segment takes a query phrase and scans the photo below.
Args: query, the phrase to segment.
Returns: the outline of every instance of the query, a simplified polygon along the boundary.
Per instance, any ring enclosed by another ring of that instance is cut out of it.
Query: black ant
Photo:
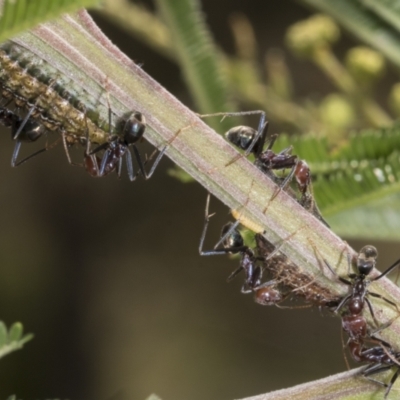
[[[371,278],[368,277],[375,266],[378,255],[377,249],[373,246],[369,245],[363,247],[357,255],[348,260],[350,265],[356,268],[357,273],[348,273],[348,279],[338,276],[326,260],[323,260],[332,273],[343,283],[351,287],[350,293],[343,298],[335,310],[337,314],[347,303],[347,308],[349,315],[355,317],[361,314],[364,308],[365,302],[376,325],[380,326],[375,316],[372,305],[367,296],[370,296],[381,299],[391,305],[395,307],[398,312],[400,312],[396,303],[377,293],[369,291],[368,287],[371,283],[380,279],[388,274],[400,265],[400,259],[398,260],[377,277]]]
[[[239,126],[231,128],[225,135],[228,141],[240,149],[246,151],[241,155],[237,156],[225,166],[229,166],[241,157],[247,157],[252,153],[255,158],[255,165],[269,177],[279,186],[279,190],[283,190],[296,199],[295,193],[288,186],[291,181],[295,178],[301,197],[298,202],[322,222],[329,227],[327,223],[322,217],[312,194],[311,177],[310,169],[305,161],[298,158],[298,156],[291,154],[293,150],[291,146],[278,153],[273,152],[272,148],[278,136],[275,134],[270,136],[268,146],[264,151],[264,146],[267,141],[268,122],[264,111],[259,110],[255,111],[226,113],[218,113],[201,115],[201,117],[222,116],[224,117],[246,115],[260,114],[260,118],[257,130],[248,126]],[[278,170],[282,170],[290,168],[289,174],[284,178],[277,176],[273,171]],[[279,191],[275,192],[270,201],[276,197]]]
[[[379,331],[385,329],[393,323],[394,319],[379,327],[373,332],[368,332],[367,323],[366,319],[362,314],[365,302],[376,325],[378,325],[372,305],[367,296],[379,298],[398,309],[397,305],[379,294],[369,291],[368,286],[373,282],[381,278],[389,273],[395,268],[400,265],[400,259],[382,273],[373,279],[367,279],[375,266],[378,255],[377,249],[370,245],[363,247],[357,255],[348,259],[350,265],[356,268],[358,273],[352,273],[348,274],[348,279],[338,276],[326,260],[325,263],[333,274],[343,283],[351,287],[351,292],[343,298],[335,309],[336,314],[346,306],[346,308],[342,316],[342,329],[348,336],[347,346],[354,361],[359,362],[366,362],[371,363],[362,372],[363,376],[372,381],[387,387],[384,398],[388,396],[392,386],[398,377],[400,369],[399,368],[400,353],[393,350],[390,344],[374,335]],[[370,376],[389,369],[396,364],[398,368],[388,384],[370,378]],[[368,347],[364,344],[369,343],[378,343],[379,346]]]
[[[46,131],[45,127],[31,118],[30,117],[32,110],[23,118],[19,116],[5,107],[0,107],[0,123],[5,126],[11,128],[11,138],[16,142],[11,161],[11,166],[16,167],[24,163],[30,159],[43,152],[49,149],[46,147],[17,162],[18,156],[22,142],[27,142],[32,143],[39,139]]]
[[[131,146],[139,166],[140,171],[142,175],[146,180],[151,178],[167,147],[167,145],[161,150],[148,173],[145,170],[141,156],[136,146],[137,142],[142,139],[146,128],[146,121],[143,114],[137,111],[132,113],[125,122],[121,133],[122,137],[118,135],[110,135],[107,142],[90,151],[90,142],[88,136],[86,150],[84,156],[84,165],[89,174],[94,177],[104,177],[116,169],[119,178],[121,175],[123,159],[125,155],[127,169],[129,178],[133,182],[136,178],[133,168],[132,157],[129,147]],[[111,131],[111,109],[109,106],[109,125]],[[103,157],[99,158],[96,154],[104,149]]]
[[[199,254],[202,256],[207,256],[227,254],[239,254],[241,258],[238,268],[230,274],[227,280],[230,281],[243,270],[245,273],[245,281],[240,292],[245,293],[254,293],[256,302],[263,305],[277,305],[286,298],[277,287],[278,282],[274,280],[263,283],[261,283],[264,268],[257,263],[265,259],[262,257],[258,257],[254,254],[253,250],[244,244],[244,240],[240,232],[236,228],[237,224],[228,223],[222,228],[221,239],[213,250],[207,251],[202,250],[210,219],[215,214],[209,214],[210,193],[207,198],[205,213],[205,222],[199,245]],[[221,242],[224,248],[216,248]]]

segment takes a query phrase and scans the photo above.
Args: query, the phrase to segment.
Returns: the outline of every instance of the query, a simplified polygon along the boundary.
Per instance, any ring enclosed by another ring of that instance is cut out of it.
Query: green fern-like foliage
[[[33,338],[32,334],[23,335],[23,327],[21,323],[17,322],[12,325],[8,330],[4,323],[0,320],[0,358],[12,352],[20,349],[29,341]]]
[[[181,65],[185,79],[200,112],[204,114],[219,111],[234,111],[234,105],[228,101],[228,94],[220,59],[201,12],[200,2],[196,0],[157,0],[157,4],[162,16],[168,27],[174,44],[173,50]],[[228,125],[225,121],[222,125],[217,122],[214,127],[226,130]]]
[[[0,41],[4,41],[10,37],[15,35],[22,31],[32,28],[36,25],[47,20],[56,18],[62,14],[74,12],[82,8],[94,6],[99,4],[99,0],[12,0],[5,0],[2,6],[0,24]]]
[[[293,145],[295,154],[306,160],[310,167],[313,175],[313,189],[319,207],[336,232],[347,236],[372,237],[399,239],[400,235],[398,228],[400,222],[399,213],[400,169],[400,129],[397,125],[393,127],[379,130],[366,130],[351,134],[348,140],[339,146],[334,148],[330,146],[326,138],[318,138],[312,135],[290,137],[284,134],[278,139],[277,150]]]

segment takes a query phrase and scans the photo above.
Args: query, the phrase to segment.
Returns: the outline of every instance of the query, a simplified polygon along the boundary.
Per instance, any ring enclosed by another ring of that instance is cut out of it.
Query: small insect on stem
[[[275,191],[264,210],[266,212],[270,203],[274,200],[281,190],[285,191],[292,197],[297,199],[296,194],[289,186],[294,178],[300,193],[299,203],[307,210],[327,226],[328,225],[321,215],[314,199],[311,182],[311,175],[310,170],[306,162],[295,155],[292,155],[292,146],[287,147],[277,154],[272,149],[278,135],[272,135],[267,139],[268,122],[264,111],[258,110],[242,112],[220,113],[200,115],[201,118],[219,116],[228,117],[248,115],[260,115],[260,118],[257,130],[248,126],[237,126],[230,129],[225,135],[226,140],[245,152],[233,158],[226,166],[231,165],[239,159],[253,154],[255,158],[255,165],[279,186]],[[283,178],[275,174],[273,171],[290,169],[288,175]],[[268,146],[265,150],[264,147],[268,142]]]
[[[338,276],[336,272],[324,258],[324,262],[329,269],[337,278],[341,282],[351,287],[348,295],[343,298],[335,310],[337,314],[346,306],[350,314],[361,314],[366,304],[373,319],[377,327],[379,327],[379,323],[376,318],[372,305],[368,297],[369,296],[381,299],[395,308],[399,315],[400,311],[396,303],[375,292],[371,292],[368,288],[370,284],[380,279],[390,273],[391,271],[400,266],[400,259],[375,278],[369,278],[369,276],[375,266],[378,255],[377,249],[374,246],[368,245],[363,247],[357,255],[353,257],[348,257],[349,268],[353,267],[357,273],[349,273],[347,278]]]
[[[210,219],[215,214],[209,214],[210,193],[208,194],[206,203],[205,214],[205,220],[202,234],[200,239],[199,248],[199,254],[203,256],[207,256],[227,254],[239,254],[241,258],[237,269],[230,274],[227,280],[230,281],[235,277],[243,270],[245,274],[245,281],[241,290],[242,293],[254,293],[256,302],[263,305],[277,305],[287,297],[282,294],[278,287],[279,282],[272,280],[261,284],[263,272],[263,268],[259,262],[265,258],[256,256],[253,251],[248,246],[244,244],[244,239],[237,228],[237,223],[228,223],[224,225],[221,232],[222,248],[217,244],[213,250],[203,250],[204,243]]]

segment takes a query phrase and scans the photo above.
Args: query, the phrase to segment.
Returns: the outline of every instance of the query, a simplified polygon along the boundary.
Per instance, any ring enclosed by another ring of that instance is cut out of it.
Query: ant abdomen
[[[359,340],[365,338],[367,334],[367,326],[366,321],[364,316],[358,315],[347,315],[342,318],[342,327],[344,331],[348,334],[351,339],[355,340]]]
[[[18,137],[18,141],[30,142],[34,142],[40,138],[46,131],[45,126],[35,121],[29,119],[25,124],[23,128]],[[12,139],[15,139],[15,135],[18,129],[22,122],[22,119],[16,125],[12,132]]]
[[[262,305],[268,306],[275,305],[283,301],[283,296],[280,290],[275,288],[274,286],[264,286],[254,290],[254,301],[259,304]]]
[[[295,171],[294,175],[299,188],[302,193],[304,194],[309,186],[311,185],[311,176],[310,169],[307,163],[303,160],[298,160],[295,170]]]
[[[129,118],[125,123],[122,134],[126,144],[131,144],[135,143],[142,138],[146,128],[146,119],[142,113],[136,111],[131,114]]]

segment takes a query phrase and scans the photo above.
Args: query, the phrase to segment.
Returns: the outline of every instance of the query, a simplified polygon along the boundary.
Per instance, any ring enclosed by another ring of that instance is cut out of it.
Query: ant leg
[[[267,150],[271,150],[275,142],[278,137],[278,134],[272,134],[269,139],[269,144],[267,148]],[[283,149],[283,151],[278,154],[280,154],[284,151]],[[290,148],[291,150],[291,147]]]
[[[146,174],[145,178],[146,180],[151,178],[155,170],[162,158],[168,146],[167,144],[160,152],[157,157],[152,166],[149,172],[149,173]]]
[[[140,170],[144,178],[147,180],[151,178],[155,170],[162,158],[169,144],[168,144],[161,150],[156,159],[151,167],[149,172],[147,174],[144,168],[145,162],[144,164],[142,160],[139,152],[135,145],[133,145],[133,148],[137,162],[138,162]],[[150,160],[152,157],[151,155]]]
[[[63,146],[64,148],[68,163],[71,165],[75,166],[76,164],[73,163],[71,157],[69,150],[69,147],[66,138],[67,136],[65,132],[63,132],[62,135]]]
[[[273,257],[279,252],[280,252],[284,244],[286,243],[299,232],[299,231],[303,229],[301,228],[298,229],[286,237],[281,239],[280,242],[282,243],[273,244],[271,243],[274,248],[274,250],[266,257],[260,257],[261,260],[263,260],[267,261]]]
[[[266,208],[268,208],[270,203],[271,203],[282,190],[284,191],[287,187],[288,185],[293,179],[299,161],[296,161],[296,163],[291,169],[289,173],[282,182],[278,185],[277,189],[276,189],[268,202],[268,204]],[[264,212],[266,211],[265,209]]]
[[[367,304],[368,308],[376,326],[379,327],[379,322],[377,320],[371,303],[367,297],[364,298],[366,299],[364,299]],[[366,293],[370,294],[372,293],[368,292]]]
[[[167,143],[160,151],[149,171],[147,174],[144,167],[146,165],[148,161],[152,159],[153,155],[155,152],[151,155],[149,159],[144,162],[143,162],[139,152],[135,145],[133,143],[133,147],[136,159],[139,165],[139,168],[142,175],[146,180],[150,179],[155,171],[165,152],[169,146],[177,137],[180,133],[192,127],[192,125],[188,125],[183,128],[180,128],[171,139],[169,139]]]
[[[399,368],[397,368],[396,372],[395,372],[390,381],[385,392],[384,398],[386,399],[389,394],[391,389],[393,385],[396,381],[398,377],[399,373]]]
[[[208,227],[209,222],[210,218],[215,214],[209,214],[209,213],[210,193],[208,193],[206,201],[205,216],[205,220],[202,234],[200,239],[199,248],[199,254],[202,255],[213,255],[208,253],[211,253],[207,251],[203,251],[203,247],[206,234]]]
[[[11,161],[11,166],[14,167],[15,167],[16,163],[16,159],[17,159],[22,142],[18,141],[17,141],[15,145]]]
[[[51,149],[57,145],[60,139],[57,139],[56,141],[49,146],[47,146],[37,151],[23,159],[17,162],[16,161],[18,154],[20,148],[21,142],[17,141],[13,154],[12,161],[11,163],[12,167],[17,167],[26,162],[37,155],[42,153]],[[18,147],[16,146],[19,145]]]
[[[220,239],[216,244],[214,247],[214,249],[215,249],[223,243],[232,233],[237,227],[240,223],[240,222],[239,218],[238,220],[234,222],[228,230]]]
[[[127,148],[126,155],[126,164],[128,173],[128,177],[132,183],[135,179],[136,181],[136,174],[134,174],[132,159],[132,156],[130,152],[129,148]],[[122,159],[120,159],[120,164],[118,170],[118,177],[120,177],[121,173],[122,163]]]
[[[29,110],[25,117],[22,121],[15,134],[14,136],[13,134],[13,140],[18,140],[18,138],[20,135],[23,129],[27,123],[36,107],[39,100],[39,95],[38,97],[35,101],[32,106]],[[48,88],[51,88],[56,82],[56,80],[54,79],[46,90],[48,90]]]
[[[350,294],[348,295],[342,299],[338,306],[336,308],[333,312],[336,314],[341,310],[339,309],[342,309],[347,302],[348,302],[352,295]]]
[[[207,232],[208,226],[210,219],[214,214],[209,214],[210,192],[207,197],[206,203],[205,214],[205,221],[202,234],[200,239],[199,248],[199,253],[201,256],[205,256],[218,255],[232,253],[237,253],[244,249],[241,247],[219,249],[215,249],[208,251],[204,251],[203,248],[205,237]],[[244,248],[247,249],[247,247]]]
[[[230,274],[227,279],[227,282],[229,282],[235,278],[244,268],[241,264],[237,269]],[[252,291],[243,291],[243,287],[242,289],[242,293],[248,293]]]
[[[121,156],[118,161],[118,164],[116,170],[117,175],[118,179],[121,179],[122,167],[123,161]],[[126,155],[126,161],[128,165],[128,155]],[[129,169],[128,171],[128,177],[129,175]],[[127,164],[127,169],[129,168]]]
[[[101,177],[105,175],[105,170],[107,163],[107,161],[111,152],[112,151],[108,148],[107,148],[104,153],[101,162],[99,170],[98,168],[99,176]],[[91,157],[96,157],[92,154],[90,154]],[[97,163],[96,164],[97,166]]]
[[[13,134],[13,140],[18,140],[18,138],[26,124],[27,123],[35,108],[35,104],[34,106],[32,106],[22,121],[15,134],[14,136]]]
[[[84,156],[90,158],[91,162],[95,169],[95,173],[90,175],[92,175],[96,177],[103,176],[101,175],[100,174],[99,167],[97,158],[95,154],[103,148],[105,148],[108,143],[105,143],[99,146],[92,151],[90,150],[91,144],[89,134],[89,128],[87,122],[86,114],[85,113],[86,134],[86,146]]]
[[[393,366],[389,365],[383,365],[380,363],[376,365],[372,365],[372,367],[367,367],[362,373],[363,376],[370,381],[380,385],[386,387],[386,390],[384,395],[384,399],[386,399],[390,392],[392,387],[397,379],[399,374],[399,368],[397,368],[396,372],[395,372],[390,380],[389,384],[380,381],[370,377],[369,375],[371,375],[383,372],[389,370]]]
[[[389,273],[394,269],[399,266],[400,266],[400,259],[399,259],[392,265],[377,277],[372,279],[372,281],[375,281],[380,279],[384,276],[385,276]]]
[[[265,141],[267,132],[268,122],[269,121],[265,122],[266,116],[265,111],[259,110],[253,110],[255,111],[233,112],[223,112],[210,114],[198,115],[201,118],[223,116],[221,121],[228,117],[260,114],[260,118],[257,131],[257,135],[253,138],[252,142],[246,151],[239,157],[235,158],[229,162],[226,166],[230,165],[242,157],[247,157],[251,152],[260,137],[262,137],[261,144],[255,155],[257,157],[262,151]]]
[[[257,142],[260,137],[262,137],[262,142],[258,149],[256,155],[255,153],[256,158],[261,152],[265,142],[266,136],[268,130],[268,126],[269,122],[267,121],[262,125],[261,130],[258,130],[250,145],[243,154],[240,154],[240,153],[231,160],[224,166],[226,167],[234,163],[241,158],[247,158],[250,154]],[[265,118],[265,113],[264,115],[260,118]]]
[[[389,304],[396,308],[396,310],[399,314],[400,312],[400,311],[397,304],[395,302],[391,301],[383,296],[377,293],[368,291],[367,293],[372,296],[376,298],[379,298]]]
[[[135,144],[133,144],[132,147],[137,161],[139,166],[140,171],[143,177],[146,179],[146,173],[144,168],[144,164],[142,160],[139,152]]]

